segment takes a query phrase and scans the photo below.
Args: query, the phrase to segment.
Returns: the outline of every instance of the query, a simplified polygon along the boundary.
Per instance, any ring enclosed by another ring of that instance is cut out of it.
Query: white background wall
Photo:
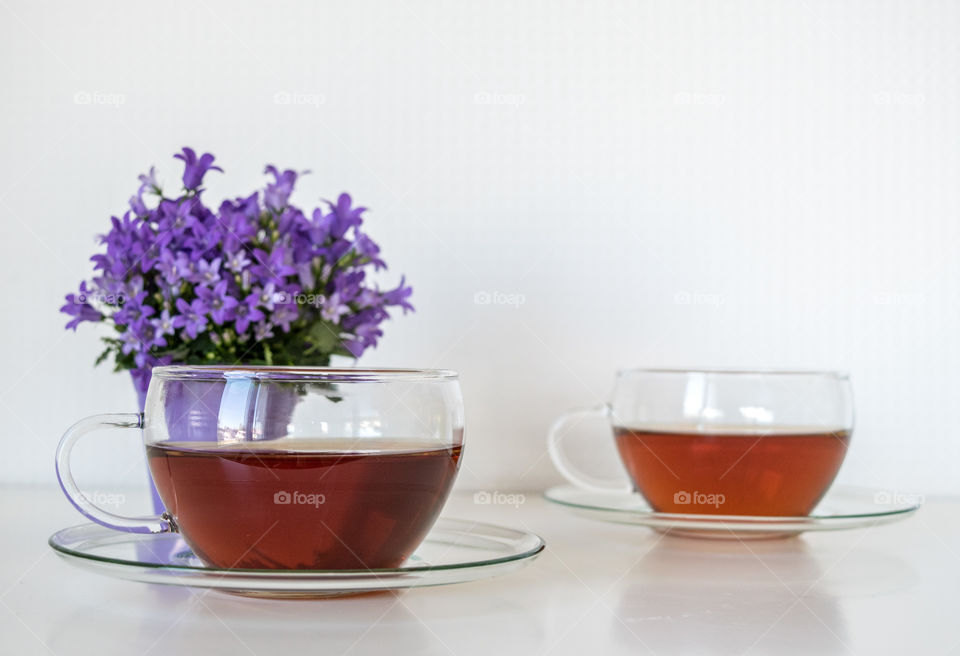
[[[64,428],[87,413],[134,409],[135,398],[126,377],[93,367],[98,328],[64,333],[61,298],[89,273],[94,240],[136,187],[136,175],[155,163],[170,186],[177,182],[181,166],[169,157],[185,145],[215,153],[227,174],[209,176],[209,200],[245,193],[262,183],[264,163],[310,170],[294,199],[305,206],[346,189],[371,210],[367,223],[396,275],[407,273],[418,312],[388,325],[386,339],[365,364],[451,367],[461,371],[468,415],[468,453],[461,485],[489,489],[538,488],[558,480],[542,449],[548,423],[563,409],[606,399],[617,367],[644,365],[721,365],[843,368],[853,372],[859,424],[841,480],[898,489],[960,492],[956,428],[958,357],[960,114],[960,4],[945,2],[422,2],[286,2],[58,3],[3,0],[0,5],[0,282],[2,293],[0,409],[4,416],[0,481],[52,482],[54,446]],[[122,434],[85,447],[79,458],[84,479],[104,488],[141,479],[138,445]],[[523,295],[522,306],[476,305],[476,292]],[[581,436],[613,451],[607,433],[598,425]]]

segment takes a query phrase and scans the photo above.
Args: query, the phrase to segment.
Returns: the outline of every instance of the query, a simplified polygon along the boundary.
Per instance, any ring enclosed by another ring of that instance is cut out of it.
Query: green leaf
[[[98,356],[95,361],[95,366],[102,364],[110,355],[113,351],[113,346],[107,346]]]
[[[308,342],[309,346],[306,350],[306,353],[317,353],[328,354],[334,351],[335,348],[340,345],[341,340],[336,326],[324,320],[319,320],[311,325],[308,330]]]

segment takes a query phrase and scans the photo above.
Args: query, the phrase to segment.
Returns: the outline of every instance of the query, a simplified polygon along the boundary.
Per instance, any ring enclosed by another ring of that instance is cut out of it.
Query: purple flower
[[[212,170],[223,172],[221,168],[213,165],[215,158],[212,154],[208,153],[204,154],[198,159],[194,151],[188,147],[184,147],[181,154],[175,154],[174,157],[181,160],[185,163],[185,169],[183,175],[183,183],[186,190],[195,190],[200,186],[207,171]]]
[[[149,215],[149,211],[144,203],[140,194],[133,196],[129,199],[129,206],[136,216],[140,217]]]
[[[361,286],[365,278],[365,273],[361,270],[357,270],[339,274],[334,277],[334,289],[343,303],[351,303],[359,294],[361,290]]]
[[[355,245],[356,252],[369,261],[374,264],[375,270],[385,269],[386,265],[384,261],[378,257],[380,250],[379,246],[365,234],[357,234]]]
[[[322,318],[332,323],[337,323],[343,315],[350,313],[349,307],[342,303],[339,292],[335,292],[324,301],[321,313]]]
[[[138,196],[148,190],[157,195],[161,195],[162,193],[160,185],[157,181],[155,167],[151,166],[147,174],[141,174],[138,178],[141,184],[137,192]]]
[[[313,212],[311,221],[308,230],[309,237],[314,244],[321,245],[329,239],[333,224],[337,217],[332,213],[325,213],[322,208],[316,208]]]
[[[244,248],[245,243],[257,234],[260,211],[258,203],[258,194],[254,193],[249,198],[239,199],[235,202],[225,201],[221,204],[217,220],[220,225],[221,230],[225,232],[223,243],[224,250],[228,252],[235,252]]]
[[[354,336],[345,340],[345,345],[350,352],[358,359],[366,349],[376,347],[378,339],[383,335],[382,330],[379,329],[378,324],[381,319],[374,319],[369,322],[361,323],[353,329]]]
[[[291,328],[291,323],[299,318],[299,312],[296,305],[292,303],[284,303],[286,304],[277,305],[271,317],[272,321],[275,325],[280,326],[285,333],[289,332]]]
[[[378,307],[382,302],[382,297],[377,290],[370,288],[363,288],[354,300],[353,303],[361,309],[371,307]]]
[[[298,281],[302,288],[307,289],[313,289],[316,284],[316,277],[314,274],[312,261],[308,261],[300,264],[295,267]]]
[[[237,300],[231,296],[227,295],[227,280],[221,280],[213,289],[203,286],[198,286],[195,290],[197,295],[205,304],[214,323],[218,325],[222,325],[227,321],[232,320],[234,316],[234,310],[239,304]]]
[[[133,327],[129,327],[121,336],[122,346],[122,353],[127,354],[140,351],[143,347],[143,344],[139,336]]]
[[[129,332],[134,332],[142,343],[145,351],[155,347],[162,347],[166,346],[166,341],[163,335],[160,334],[153,320],[142,319],[130,327]]]
[[[184,331],[191,339],[196,339],[199,333],[206,330],[208,322],[206,316],[207,308],[202,299],[194,299],[191,304],[181,298],[176,300],[176,305],[182,324]]]
[[[384,304],[389,305],[399,305],[403,308],[404,312],[413,311],[414,307],[406,300],[412,295],[412,288],[405,285],[405,277],[401,276],[401,281],[398,287],[383,294]]]
[[[114,322],[119,325],[127,325],[135,323],[154,314],[155,311],[153,307],[144,303],[148,293],[143,291],[126,300],[121,309],[113,315]]]
[[[368,274],[386,268],[379,245],[362,230],[365,208],[354,205],[349,194],[340,194],[335,202],[307,211],[289,204],[299,173],[268,165],[265,172],[272,178],[263,190],[209,207],[204,202],[202,186],[206,172],[217,169],[212,155],[185,148],[175,157],[184,163],[184,191],[171,198],[163,197],[154,167],[139,177],[139,187],[128,201],[129,210],[110,218],[110,228],[100,238],[90,283],[82,282],[77,293],[68,294],[61,311],[69,316],[68,330],[86,321],[108,323],[115,332],[107,347],[118,368],[130,370],[142,381],[154,365],[174,361],[236,361],[238,344],[243,344],[243,355],[253,362],[328,365],[331,355],[347,352],[357,357],[377,344],[392,306],[411,311],[411,289],[402,278],[398,287],[381,292]],[[339,339],[316,344],[313,331],[319,321],[333,325]],[[156,204],[145,202],[145,193],[159,196]]]
[[[346,345],[348,349],[355,357],[359,358],[366,349],[376,346],[378,340],[383,334],[376,323],[362,323],[354,329],[355,338],[347,340]]]
[[[199,221],[191,212],[192,206],[189,200],[178,201],[162,200],[157,209],[157,221],[159,233],[165,235],[169,233],[180,233],[188,228],[196,227]],[[174,234],[169,234],[169,240],[174,239]]]
[[[252,295],[257,296],[258,305],[269,311],[273,311],[277,300],[276,284],[272,282],[268,282],[262,287],[255,287]]]
[[[163,250],[155,266],[156,270],[160,272],[166,282],[170,285],[179,284],[183,278],[189,276],[191,272],[190,262],[184,252],[180,251],[175,254],[169,250]]]
[[[296,270],[286,262],[287,250],[281,245],[277,245],[269,254],[258,248],[253,251],[254,258],[258,263],[250,268],[251,273],[263,280],[279,280],[284,277],[296,273]]]
[[[212,285],[216,283],[221,279],[219,271],[222,259],[218,257],[209,262],[202,258],[196,262],[193,272],[192,281],[199,284],[208,285]]]
[[[340,264],[340,260],[352,250],[353,244],[347,239],[337,239],[328,246],[324,254],[327,260],[337,266]]]
[[[240,303],[235,307],[234,312],[236,332],[240,334],[246,333],[251,322],[265,319],[265,315],[259,310],[258,306],[260,299],[259,294],[251,293]]]
[[[363,207],[353,208],[351,196],[346,193],[342,193],[339,197],[336,205],[330,204],[332,217],[330,233],[334,239],[339,239],[343,237],[350,228],[359,226],[362,222],[361,214],[367,209]]]
[[[272,332],[273,325],[260,320],[254,327],[254,339],[258,342],[274,337],[274,333]]]
[[[383,334],[376,324],[369,323],[359,325],[354,332],[363,342],[368,347],[376,344],[378,338]]]
[[[274,176],[275,182],[267,185],[264,194],[264,203],[270,210],[279,211],[286,207],[296,181],[298,176],[296,172],[292,170],[286,170],[281,174],[274,165],[268,165],[264,171]]]
[[[243,249],[239,249],[231,255],[228,258],[224,268],[235,273],[240,273],[252,262],[247,258],[246,253]]]
[[[92,321],[94,322],[102,320],[103,315],[89,304],[89,291],[86,287],[86,283],[82,281],[79,295],[69,294],[65,297],[66,303],[59,310],[73,317],[75,317],[66,324],[66,329],[75,330],[78,325],[84,321]]]
[[[177,316],[171,317],[169,309],[164,309],[158,317],[150,321],[155,330],[156,339],[164,339],[164,346],[166,345],[164,337],[167,335],[173,335],[176,328],[184,325],[186,321],[184,316]]]
[[[134,298],[144,291],[144,282],[143,277],[139,275],[135,275],[128,280],[118,285],[117,286],[117,291],[121,294],[125,301],[130,298]]]

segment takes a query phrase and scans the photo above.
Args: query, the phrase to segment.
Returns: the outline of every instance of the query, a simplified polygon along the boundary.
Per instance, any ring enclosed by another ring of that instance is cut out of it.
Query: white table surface
[[[468,492],[455,495],[444,514],[533,530],[547,541],[547,551],[522,572],[500,578],[452,586],[409,590],[402,593],[313,601],[268,601],[104,578],[62,562],[45,544],[50,533],[81,519],[54,488],[3,487],[0,501],[3,530],[0,576],[0,655],[146,654],[261,655],[296,654],[508,654],[857,653],[960,654],[960,632],[954,603],[960,580],[960,499],[929,500],[918,515],[893,525],[778,540],[731,542],[664,537],[645,528],[602,523],[571,515],[530,492],[520,506],[476,505]]]

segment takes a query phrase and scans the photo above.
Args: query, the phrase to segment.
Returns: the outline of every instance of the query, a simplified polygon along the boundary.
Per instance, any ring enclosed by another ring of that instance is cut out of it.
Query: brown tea
[[[326,438],[320,451],[318,441],[282,439],[258,446],[180,442],[147,446],[150,469],[161,496],[191,548],[207,565],[224,568],[302,569],[374,569],[400,566],[416,549],[440,513],[455,478],[462,447],[439,448],[362,440],[364,450],[351,450],[354,441],[342,440],[343,451]]]
[[[771,432],[758,432],[758,428],[734,427],[702,432],[667,427],[642,430],[615,426],[614,433],[620,456],[637,491],[642,494],[654,510],[663,512],[738,515],[801,516],[809,514],[824,495],[838,472],[849,444],[850,431],[778,427]]]

